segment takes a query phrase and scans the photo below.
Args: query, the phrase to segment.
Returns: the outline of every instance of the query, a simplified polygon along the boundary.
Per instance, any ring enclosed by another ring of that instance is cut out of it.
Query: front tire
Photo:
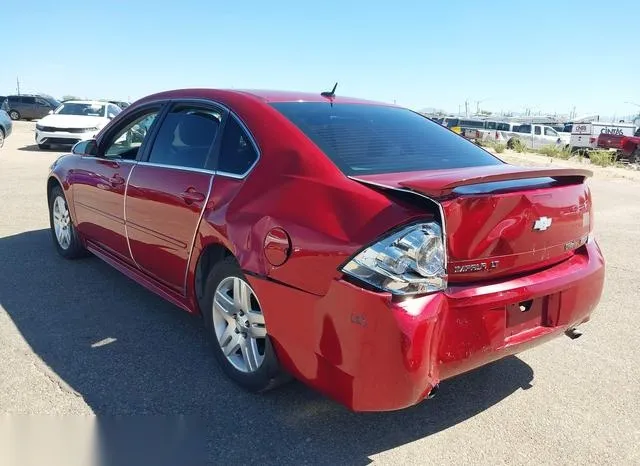
[[[86,252],[79,238],[75,227],[71,219],[67,202],[63,191],[59,185],[52,188],[49,198],[50,225],[52,236],[56,249],[61,256],[67,259],[76,259],[85,256]]]
[[[20,114],[19,112],[15,110],[11,110],[9,113],[10,118],[15,121],[19,120],[20,118]]]
[[[205,324],[213,345],[214,356],[227,376],[242,387],[252,392],[264,392],[287,380],[281,369],[273,347],[269,338],[263,314],[257,297],[237,263],[231,256],[214,265],[210,272],[205,285],[203,313]]]

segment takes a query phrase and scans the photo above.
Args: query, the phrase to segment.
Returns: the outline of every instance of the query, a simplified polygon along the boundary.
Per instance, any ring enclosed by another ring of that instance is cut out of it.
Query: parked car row
[[[584,123],[544,124],[471,118],[446,117],[444,118],[433,118],[433,120],[472,141],[488,139],[506,143],[508,147],[513,148],[518,142],[527,147],[535,150],[551,144],[584,153],[595,149],[622,150],[622,137],[632,137],[640,131],[634,124],[621,122],[616,123],[595,121]]]
[[[470,140],[475,141],[482,139],[490,139],[506,143],[508,147],[512,147],[518,142],[532,149],[537,149],[549,145],[568,146],[570,142],[570,134],[558,131],[549,125],[522,122],[481,119],[468,119],[453,117],[447,117],[435,121]]]
[[[93,138],[109,121],[117,116],[129,104],[123,101],[81,100],[67,100],[60,102],[50,96],[27,94],[0,96],[1,111],[0,118],[0,147],[2,147],[5,138],[10,134],[12,126],[11,121],[23,119],[30,120],[38,120],[35,131],[35,141],[40,149],[48,149],[54,145],[71,146],[82,140]]]

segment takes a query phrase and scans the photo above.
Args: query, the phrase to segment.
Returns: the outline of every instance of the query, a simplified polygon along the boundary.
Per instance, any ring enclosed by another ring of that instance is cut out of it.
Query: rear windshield
[[[319,102],[287,102],[271,104],[299,128],[347,175],[358,175],[484,166],[502,164],[499,160],[487,152],[427,118],[404,108],[357,104],[334,104]]]

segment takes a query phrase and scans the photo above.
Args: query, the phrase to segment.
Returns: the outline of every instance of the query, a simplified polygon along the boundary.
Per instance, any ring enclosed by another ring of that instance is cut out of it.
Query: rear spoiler
[[[438,170],[427,172],[381,175],[374,175],[349,178],[362,183],[392,189],[402,189],[415,191],[435,199],[440,199],[450,196],[456,188],[467,186],[506,181],[542,178],[549,178],[568,183],[583,183],[586,178],[593,176],[593,172],[585,169],[563,168],[535,168],[519,167],[508,165],[497,165],[499,166],[448,170]]]

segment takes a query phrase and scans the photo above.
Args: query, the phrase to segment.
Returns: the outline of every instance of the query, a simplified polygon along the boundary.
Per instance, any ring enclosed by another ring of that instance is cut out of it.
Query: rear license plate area
[[[548,297],[541,297],[508,305],[506,309],[506,338],[530,329],[542,326],[546,326],[548,323],[547,315],[548,303]]]

